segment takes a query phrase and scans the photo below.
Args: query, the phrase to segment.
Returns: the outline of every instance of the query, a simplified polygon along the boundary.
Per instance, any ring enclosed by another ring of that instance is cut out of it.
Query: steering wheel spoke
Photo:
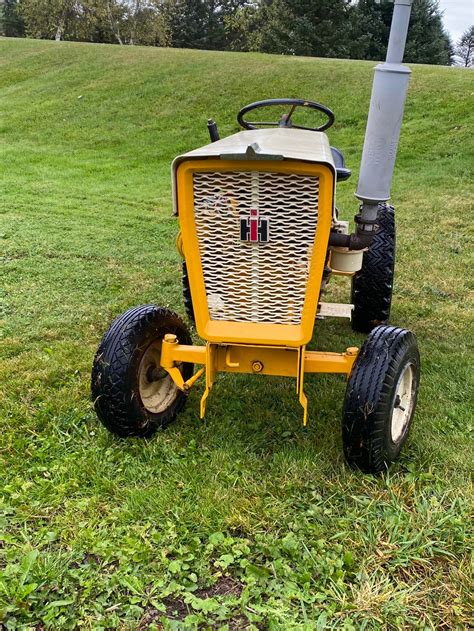
[[[262,126],[269,127],[269,126],[280,127],[288,127],[318,132],[323,131],[331,127],[334,122],[334,114],[330,109],[318,103],[301,99],[283,98],[285,99],[271,99],[259,101],[250,104],[241,109],[237,117],[238,122],[244,129],[257,129]],[[279,121],[272,122],[266,121],[259,122],[245,120],[244,115],[256,109],[272,106],[280,106],[283,105],[291,105],[289,113],[282,116]],[[318,111],[326,115],[328,120],[322,125],[315,127],[309,127],[298,125],[294,125],[291,120],[292,115],[297,107],[303,107]]]
[[[258,126],[275,126],[275,122],[271,121],[255,121],[257,122],[252,122],[252,125],[256,126],[251,129],[255,129],[257,125]]]

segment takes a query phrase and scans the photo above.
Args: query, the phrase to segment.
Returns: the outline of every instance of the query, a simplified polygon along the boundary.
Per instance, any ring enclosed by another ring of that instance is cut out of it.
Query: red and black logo
[[[240,217],[240,237],[242,241],[259,242],[269,242],[269,221],[267,217],[259,217],[259,213],[258,209],[250,209],[250,217]]]

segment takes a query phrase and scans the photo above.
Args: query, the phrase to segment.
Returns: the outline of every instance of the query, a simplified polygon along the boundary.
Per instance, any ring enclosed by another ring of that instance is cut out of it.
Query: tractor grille
[[[273,172],[244,171],[240,172],[195,172],[193,176],[195,219],[208,305],[211,320],[221,320],[298,325],[301,319],[318,217],[319,178],[314,176]],[[250,218],[250,211],[256,209],[268,228],[268,242],[251,242],[241,240],[241,224]]]

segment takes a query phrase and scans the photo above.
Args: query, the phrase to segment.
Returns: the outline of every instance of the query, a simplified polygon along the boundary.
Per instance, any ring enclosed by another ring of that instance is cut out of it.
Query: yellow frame
[[[200,417],[204,417],[207,399],[218,372],[227,372],[295,377],[297,394],[303,409],[303,424],[307,425],[307,399],[303,389],[305,373],[336,373],[349,375],[358,353],[358,348],[350,347],[343,353],[309,351],[303,346],[296,348],[292,347],[234,344],[217,344],[209,343],[205,346],[195,346],[179,344],[177,337],[171,333],[163,338],[160,364],[169,374],[177,386],[183,391],[188,391],[204,373],[206,377],[205,391],[201,399]],[[204,365],[189,380],[184,381],[179,365],[184,362]]]
[[[303,346],[309,342],[312,336],[327,250],[332,218],[333,206],[334,174],[329,166],[290,160],[280,161],[264,160],[260,161],[251,160],[239,161],[215,159],[184,160],[178,167],[176,175],[178,208],[182,242],[181,247],[186,260],[197,331],[200,338],[213,343],[235,343],[286,346],[295,348]],[[319,189],[318,220],[301,322],[299,325],[285,325],[266,323],[248,323],[210,320],[198,241],[194,216],[193,173],[207,171],[255,171],[289,173],[319,176]]]

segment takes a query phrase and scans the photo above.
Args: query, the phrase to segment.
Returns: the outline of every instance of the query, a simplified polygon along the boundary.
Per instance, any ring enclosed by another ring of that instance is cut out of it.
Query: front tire
[[[349,465],[368,473],[378,473],[386,469],[398,456],[408,436],[416,405],[420,371],[420,360],[416,339],[413,333],[405,329],[383,325],[377,327],[370,333],[362,347],[354,364],[347,386],[343,410],[342,431],[344,452]]]
[[[160,428],[170,424],[185,404],[186,396],[174,383],[168,373],[160,367],[161,342],[165,334],[170,333],[175,334],[181,344],[191,344],[192,340],[186,326],[179,316],[168,309],[150,305],[132,308],[117,318],[104,336],[94,360],[91,379],[91,393],[97,415],[104,426],[110,431],[121,437],[134,436],[149,437]],[[193,364],[183,363],[180,367],[185,381],[193,375]]]

